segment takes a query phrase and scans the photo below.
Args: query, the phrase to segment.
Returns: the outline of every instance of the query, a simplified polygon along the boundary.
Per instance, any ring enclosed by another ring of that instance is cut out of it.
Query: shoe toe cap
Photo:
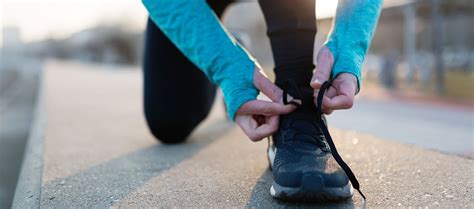
[[[330,173],[326,173],[319,171],[307,171],[297,170],[299,171],[285,169],[280,168],[280,169],[274,171],[274,180],[280,185],[288,187],[305,187],[307,186],[311,188],[330,187],[343,187],[347,185],[348,179],[346,175],[342,170]]]

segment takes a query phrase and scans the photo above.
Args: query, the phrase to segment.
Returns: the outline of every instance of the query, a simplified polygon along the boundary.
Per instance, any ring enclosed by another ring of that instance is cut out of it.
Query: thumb
[[[323,82],[329,80],[330,75],[333,65],[334,61],[334,57],[330,50],[325,46],[323,46],[319,52],[317,58],[316,69],[314,73],[310,84],[313,89],[320,89]]]

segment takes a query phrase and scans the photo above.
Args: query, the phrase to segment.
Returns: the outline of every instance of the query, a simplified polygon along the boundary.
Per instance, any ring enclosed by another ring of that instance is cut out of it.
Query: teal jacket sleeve
[[[334,25],[331,33],[325,45],[330,49],[334,56],[334,63],[332,71],[332,80],[339,74],[344,72],[353,74],[357,77],[359,90],[361,83],[361,68],[374,33],[381,10],[382,0],[339,0]]]
[[[214,13],[208,5],[205,0],[142,0],[152,20],[157,26],[177,47],[184,55],[200,69],[204,72],[207,77],[214,83],[221,87],[224,95],[229,116],[234,120],[236,111],[245,103],[256,98],[258,92],[255,88],[253,82],[253,75],[254,69],[257,63],[225,30]]]

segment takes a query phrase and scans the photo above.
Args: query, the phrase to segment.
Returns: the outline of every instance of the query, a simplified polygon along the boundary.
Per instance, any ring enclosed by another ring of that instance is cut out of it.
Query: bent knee
[[[149,121],[148,119],[148,126],[150,131],[155,138],[160,141],[164,143],[169,143],[171,144],[184,142],[188,137],[197,125],[189,122],[184,121],[179,123],[169,122],[165,122]]]
[[[210,108],[208,107],[204,110],[200,111],[196,111],[196,107],[185,109],[178,112],[172,110],[176,108],[167,108],[171,111],[160,111],[156,105],[152,105],[149,103],[145,103],[144,111],[146,120],[150,131],[155,138],[164,143],[180,143],[186,140],[188,137],[201,121],[205,119],[208,113]]]
[[[161,115],[154,112],[149,112],[145,111],[145,115],[149,130],[156,139],[164,143],[180,143],[185,141],[197,126],[205,117],[201,115],[193,117],[191,114],[187,115],[175,115],[172,118]]]

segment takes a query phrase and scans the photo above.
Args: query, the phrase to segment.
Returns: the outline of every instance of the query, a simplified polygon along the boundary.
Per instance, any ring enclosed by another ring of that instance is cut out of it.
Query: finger
[[[318,54],[316,65],[316,69],[315,72],[314,71],[310,86],[315,89],[320,89],[323,82],[329,80],[330,75],[332,68],[334,59],[332,54],[328,48],[327,47],[323,47]]]
[[[331,108],[326,105],[327,104],[330,102],[331,98],[325,95],[323,98],[321,110],[323,113],[328,115],[332,113],[334,111]],[[317,99],[315,99],[314,102],[317,107]]]
[[[253,140],[255,130],[258,124],[257,123],[250,115],[245,115],[247,116],[237,117],[235,121],[237,124],[250,139]]]
[[[251,134],[252,136],[250,139],[253,141],[259,141],[264,138],[269,136],[276,132],[278,129],[278,116],[270,116],[272,117],[268,117],[267,122],[257,127],[256,128]]]
[[[324,114],[329,115],[334,111],[331,109],[324,109],[322,110]]]
[[[331,100],[329,99],[337,95],[337,89],[332,86],[330,86],[326,91],[323,98],[322,104],[322,108],[325,108],[325,103],[327,103],[327,100]],[[319,92],[316,89],[313,93],[314,102],[317,107],[317,100]]]
[[[284,114],[287,114],[295,110],[296,108],[295,106],[290,104],[286,105],[281,104],[276,102],[271,102],[260,100],[252,100],[242,105],[238,112],[241,114],[258,114],[268,116]]]
[[[341,84],[339,89],[338,95],[337,95],[332,98],[330,98],[325,105],[329,108],[333,110],[340,109],[348,109],[352,108],[354,99],[355,96],[353,91],[355,91],[350,86],[345,84]]]
[[[330,100],[326,105],[328,106],[326,107],[333,110],[342,109],[348,109],[352,108],[353,104],[353,99],[349,98],[351,97],[347,95],[338,95]]]
[[[325,93],[323,98],[322,105],[321,109],[323,113],[328,114],[328,115],[331,114],[332,110],[327,104],[330,102],[331,98],[335,97],[337,94],[337,89],[332,86],[331,85]],[[317,95],[316,93],[314,97],[315,99],[315,103],[317,106]]]
[[[338,93],[337,90],[334,86],[330,86],[325,93],[325,97],[326,96],[330,98],[331,98],[335,97]]]
[[[330,106],[329,108],[327,104],[330,103],[331,98],[327,96],[324,96],[323,99],[321,110],[324,112],[322,113],[326,113],[330,110],[331,110]]]
[[[249,116],[240,117],[236,118],[236,122],[239,126],[249,138],[253,141],[258,141],[276,132],[278,128],[279,117],[277,116],[266,117],[265,122],[259,126],[255,120],[249,115]]]
[[[303,101],[296,99],[294,99],[291,95],[287,94],[288,95],[283,95],[283,91],[266,77],[264,73],[260,70],[255,70],[254,73],[254,79],[255,87],[259,90],[265,95],[272,101],[275,102],[283,103],[283,96],[285,96],[288,102],[288,103],[293,101],[294,102],[301,105]]]
[[[283,91],[277,86],[272,83],[269,79],[264,76],[260,70],[255,70],[254,73],[254,83],[255,87],[268,97],[273,101],[282,103]]]

